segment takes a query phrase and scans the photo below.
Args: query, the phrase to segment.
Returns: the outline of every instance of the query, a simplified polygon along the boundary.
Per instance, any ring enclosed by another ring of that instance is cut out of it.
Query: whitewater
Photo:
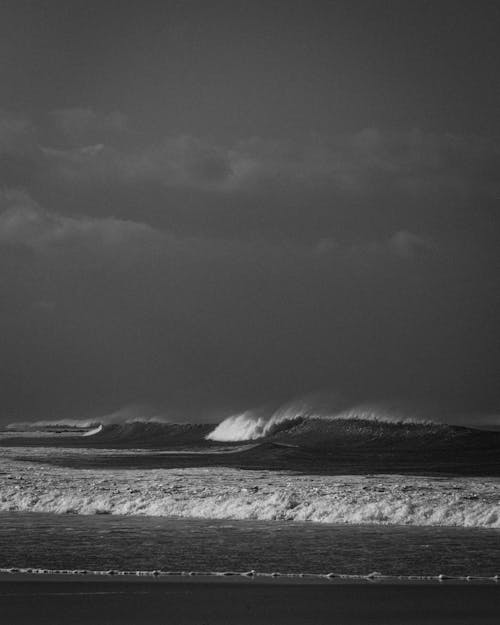
[[[500,480],[496,478],[429,477],[390,475],[305,475],[291,472],[264,470],[243,470],[226,467],[159,469],[123,469],[119,471],[104,468],[80,469],[54,466],[44,461],[48,456],[71,454],[92,454],[95,450],[16,448],[0,449],[0,511],[90,515],[100,514],[209,519],[306,521],[315,523],[358,524],[500,528]],[[29,461],[18,458],[29,453],[31,457]]]

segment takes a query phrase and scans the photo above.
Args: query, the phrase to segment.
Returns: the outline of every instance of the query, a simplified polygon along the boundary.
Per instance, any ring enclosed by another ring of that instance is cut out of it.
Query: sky
[[[230,412],[329,388],[357,401],[395,399],[452,402],[470,412],[498,412],[500,405],[500,212],[500,93],[498,86],[500,7],[497,2],[402,0],[362,1],[135,1],[127,2],[3,0],[0,13],[0,421],[99,415],[130,405],[146,405],[185,420],[214,419]]]

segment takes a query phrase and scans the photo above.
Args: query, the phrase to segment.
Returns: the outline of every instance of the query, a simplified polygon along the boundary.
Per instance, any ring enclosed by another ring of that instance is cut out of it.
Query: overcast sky
[[[106,2],[3,0],[0,11],[0,420],[97,415],[131,404],[146,404],[184,417],[211,418],[224,411],[280,401],[318,389],[334,389],[357,400],[404,398],[454,401],[470,409],[498,411],[500,404],[499,90],[498,85],[500,14],[499,2],[395,1],[156,1]]]

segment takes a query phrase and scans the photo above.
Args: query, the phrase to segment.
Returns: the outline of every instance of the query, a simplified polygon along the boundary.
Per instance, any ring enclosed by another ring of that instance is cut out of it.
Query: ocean
[[[15,424],[0,431],[0,615],[8,625],[129,625],[140,623],[183,625],[325,624],[428,625],[496,625],[500,611],[500,433],[435,423],[344,415],[338,420],[286,413],[262,420],[258,414],[231,418],[220,424],[178,424],[155,420]]]
[[[493,580],[498,573],[500,561],[500,543],[498,530],[471,528],[320,524],[305,522],[240,520],[235,521],[111,515],[67,515],[43,513],[1,512],[0,517],[0,570],[12,572],[65,572],[69,574],[89,574],[94,571],[112,574],[176,574],[184,576],[215,574],[269,575],[287,577],[356,579],[369,578],[435,579],[439,577]]]
[[[247,439],[213,436],[214,425],[177,425],[155,422],[76,426],[44,425],[5,429],[0,438],[0,570],[7,572],[86,574],[188,575],[203,574],[339,579],[451,579],[497,581],[500,570],[500,433],[435,424],[399,423],[358,419],[306,419],[281,422],[278,428]]]

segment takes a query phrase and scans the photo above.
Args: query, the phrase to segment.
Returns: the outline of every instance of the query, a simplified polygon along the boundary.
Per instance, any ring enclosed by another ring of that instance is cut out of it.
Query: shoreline
[[[74,582],[78,583],[103,582],[131,583],[140,582],[167,583],[197,583],[201,584],[224,583],[257,585],[261,584],[282,585],[347,585],[351,584],[362,585],[423,585],[500,586],[500,576],[456,576],[440,574],[436,575],[386,575],[375,572],[367,574],[317,573],[291,573],[247,571],[175,571],[151,570],[125,571],[117,570],[93,570],[79,569],[71,570],[61,569],[55,570],[13,567],[0,569],[0,584],[4,582]]]

